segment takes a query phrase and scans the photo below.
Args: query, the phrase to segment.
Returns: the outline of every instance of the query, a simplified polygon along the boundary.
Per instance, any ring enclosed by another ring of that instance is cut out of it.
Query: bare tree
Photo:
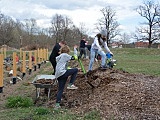
[[[67,40],[67,36],[70,29],[73,24],[73,23],[69,17],[56,14],[57,15],[54,15],[51,21],[51,24],[50,33],[52,33],[52,37],[53,35],[56,39],[56,43],[63,39],[64,40],[68,41]]]
[[[1,45],[5,44],[9,45],[8,44],[13,41],[14,37],[13,36],[13,32],[15,25],[15,23],[10,17],[6,16],[5,15],[0,13],[0,43]]]
[[[80,36],[82,40],[82,37],[86,34],[87,34],[88,29],[85,27],[85,23],[82,22],[79,24]]]
[[[98,30],[100,31],[103,30],[101,29],[106,30],[107,40],[108,45],[114,37],[115,38],[118,34],[119,36],[119,31],[118,29],[119,23],[117,22],[115,16],[116,18],[116,12],[109,6],[106,7],[100,10],[102,12],[103,16],[100,20],[99,18],[97,25],[96,25]]]
[[[123,33],[120,38],[121,42],[125,43],[123,44],[128,44],[130,41],[130,35],[126,34],[128,33]]]
[[[157,3],[152,2],[154,1],[146,1],[148,2],[144,2],[143,5],[141,5],[136,9],[139,14],[144,18],[147,19],[145,20],[147,21],[142,24],[144,25],[137,29],[138,31],[139,34],[140,32],[140,36],[139,40],[147,40],[149,41],[149,45],[148,47],[150,48],[153,42],[154,41],[158,40],[160,36],[159,35],[158,24],[160,24],[160,5]]]
[[[36,20],[33,18],[29,19],[25,19],[25,23],[24,27],[25,25],[25,30],[27,33],[27,35],[22,39],[25,39],[25,43],[23,44],[27,45],[32,44],[36,44],[37,43],[36,39],[36,35],[38,35],[38,28]]]

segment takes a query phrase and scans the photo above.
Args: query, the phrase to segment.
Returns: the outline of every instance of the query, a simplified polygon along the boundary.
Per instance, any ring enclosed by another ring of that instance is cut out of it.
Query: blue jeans
[[[106,64],[106,55],[104,51],[98,51],[98,49],[92,49],[91,47],[90,59],[89,68],[87,69],[92,70],[93,65],[95,57],[96,54],[100,54],[102,59],[101,64],[101,66],[105,66]]]
[[[62,96],[66,82],[69,76],[71,75],[71,78],[69,83],[72,84],[75,82],[78,71],[78,69],[76,68],[71,68],[73,69],[69,69],[65,72],[66,73],[61,76],[57,78],[59,87],[58,86],[58,91],[56,99],[56,103],[60,103],[61,101]]]

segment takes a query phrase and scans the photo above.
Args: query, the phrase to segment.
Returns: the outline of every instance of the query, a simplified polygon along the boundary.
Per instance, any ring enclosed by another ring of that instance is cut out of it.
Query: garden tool
[[[79,58],[78,61],[83,72],[87,83],[93,88],[95,88],[95,87],[92,83],[88,81],[87,74],[87,73],[83,65],[81,60]]]

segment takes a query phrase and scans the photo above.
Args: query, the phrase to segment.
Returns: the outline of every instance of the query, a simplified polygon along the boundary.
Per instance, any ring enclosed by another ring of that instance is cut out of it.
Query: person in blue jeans
[[[104,47],[107,53],[109,52],[109,53],[113,55],[113,54],[108,47],[106,41],[106,33],[103,29],[103,31],[100,32],[102,33],[97,34],[94,39],[94,41],[91,46],[90,55],[90,61],[88,70],[91,71],[92,69],[95,57],[96,54],[99,54],[100,55],[102,60],[101,63],[101,68],[105,68],[107,67],[106,64],[106,54],[103,50],[102,48]]]
[[[68,65],[67,67],[68,61],[72,60],[76,60],[79,58],[75,55],[73,56],[69,55],[70,51],[70,48],[66,45],[60,49],[60,55],[56,57],[56,61],[57,63],[56,68],[55,77],[58,81],[58,90],[56,98],[56,103],[55,108],[59,108],[60,106],[60,104],[62,96],[65,86],[66,83],[69,76],[70,76],[70,80],[68,85],[67,88],[68,89],[77,89],[79,88],[75,86],[74,83],[75,82],[78,71],[78,69],[76,68],[72,68],[68,69]]]

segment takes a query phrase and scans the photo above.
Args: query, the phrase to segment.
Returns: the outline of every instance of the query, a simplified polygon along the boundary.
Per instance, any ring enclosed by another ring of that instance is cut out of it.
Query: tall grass
[[[118,60],[117,61],[117,66],[114,68],[121,69],[122,69],[130,73],[141,73],[145,74],[150,75],[160,76],[160,49],[156,49],[150,48],[152,49],[146,48],[118,48],[114,49],[111,49],[114,54],[114,59]]]

